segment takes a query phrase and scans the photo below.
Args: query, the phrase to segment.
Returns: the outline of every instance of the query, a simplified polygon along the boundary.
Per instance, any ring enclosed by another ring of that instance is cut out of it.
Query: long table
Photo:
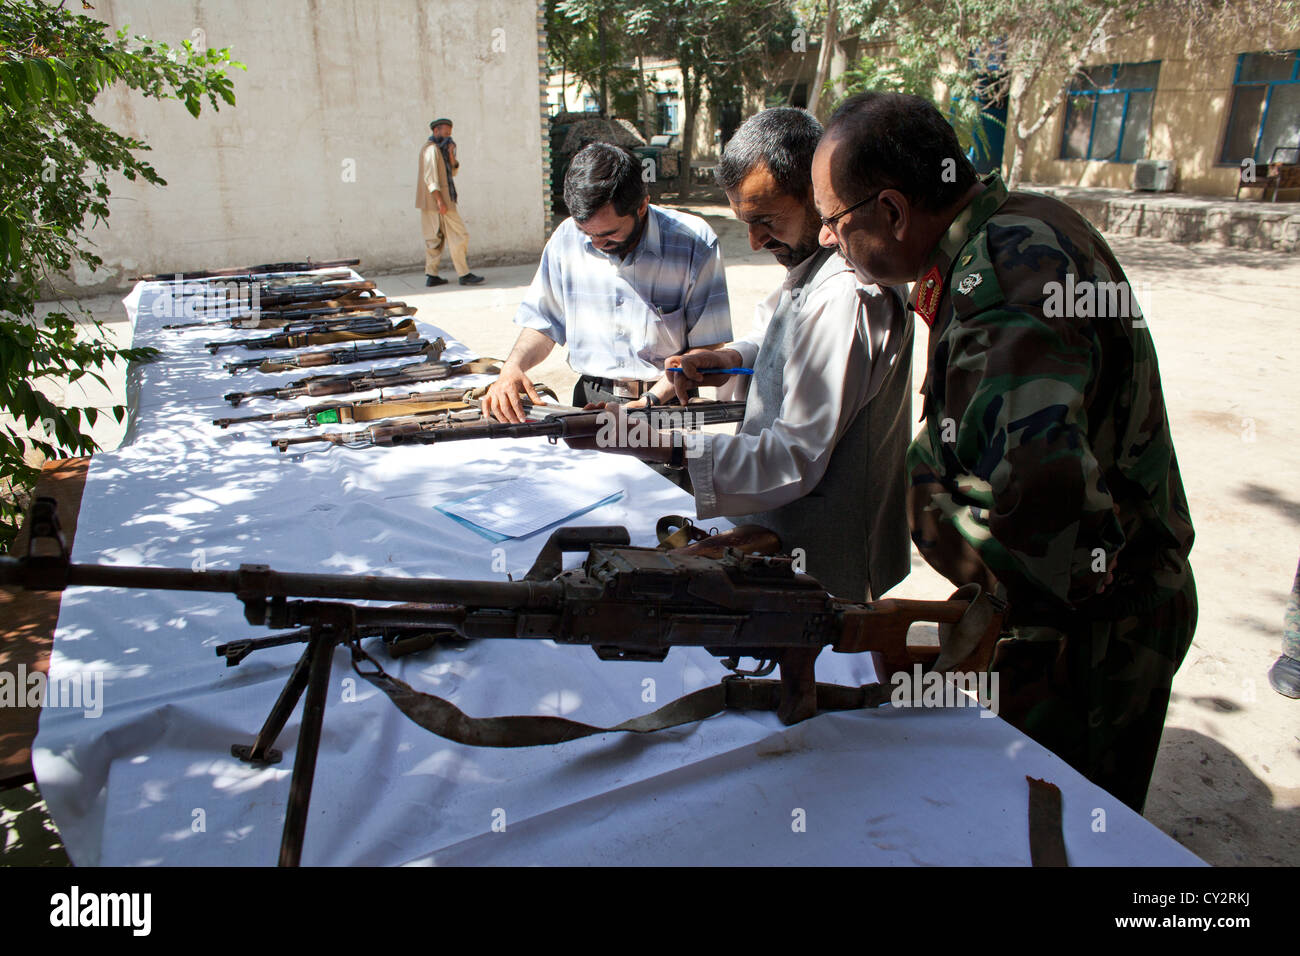
[[[1027,776],[1051,780],[1064,792],[1063,832],[1072,863],[1080,865],[1195,865],[1193,855],[1010,726],[975,707],[828,713],[787,729],[771,713],[733,713],[645,737],[608,734],[543,748],[492,750],[460,746],[424,732],[353,672],[344,649],[334,657],[303,859],[304,864],[1028,864]],[[694,512],[691,497],[632,458],[575,452],[537,440],[280,454],[271,447],[267,425],[221,431],[209,422],[229,409],[221,394],[251,376],[231,378],[201,346],[208,334],[165,332],[167,287],[141,283],[126,300],[137,344],[159,347],[164,357],[132,371],[133,420],[126,445],[91,460],[72,554],[77,562],[226,569],[262,562],[278,570],[498,580],[528,569],[547,532],[494,544],[434,509],[521,475],[569,489],[575,499],[621,491],[622,497],[583,516],[580,524],[627,525],[634,544],[651,544],[659,515]],[[45,706],[32,757],[37,780],[74,863],[109,865],[268,865],[275,863],[298,725],[295,715],[282,734],[283,764],[248,766],[230,755],[231,745],[251,743],[300,653],[299,646],[259,651],[237,667],[223,667],[212,647],[255,634],[230,595],[73,588],[63,596],[50,666],[51,683],[83,690],[79,706]],[[720,679],[727,671],[704,650],[675,648],[664,663],[601,663],[590,650],[539,641],[480,641],[441,647],[384,666],[407,683],[450,699],[469,714],[557,714],[596,724],[614,724]],[[818,662],[820,680],[860,684],[875,679],[867,656],[827,653]],[[448,357],[470,357],[469,348],[425,324],[425,334],[448,339]]]

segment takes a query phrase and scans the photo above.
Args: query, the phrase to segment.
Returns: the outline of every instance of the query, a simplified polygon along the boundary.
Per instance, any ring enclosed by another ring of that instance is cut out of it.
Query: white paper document
[[[572,486],[534,477],[522,477],[498,483],[489,491],[448,505],[438,506],[437,510],[492,537],[517,538],[529,535],[549,526],[578,516],[621,497],[623,489],[613,488],[576,493]]]

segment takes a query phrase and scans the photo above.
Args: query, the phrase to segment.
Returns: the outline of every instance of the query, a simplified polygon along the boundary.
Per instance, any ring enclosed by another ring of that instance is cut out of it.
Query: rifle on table
[[[468,411],[473,413],[468,420],[477,419],[480,413],[475,394],[486,389],[447,388],[431,392],[412,392],[399,396],[382,396],[372,399],[350,402],[329,402],[298,409],[240,417],[221,418],[213,420],[213,424],[223,428],[238,424],[301,419],[299,424],[306,428],[327,424],[351,424],[397,418],[403,419],[433,415],[438,413]],[[540,394],[556,397],[550,388],[542,384],[535,384],[534,388]],[[532,407],[526,395],[521,393],[521,401]],[[451,415],[446,420],[456,420]]]
[[[375,404],[359,403],[344,406],[346,417],[341,417],[331,409],[326,411],[323,418],[309,417],[306,425],[334,423],[350,424],[368,421],[382,422],[355,431],[322,433],[314,435],[272,439],[271,445],[284,453],[292,444],[327,443],[348,448],[383,447],[417,443],[410,437],[432,430],[469,428],[482,420],[482,412],[478,402],[462,391],[457,399],[439,402],[376,400]],[[526,395],[520,394],[521,401],[526,409],[543,408],[533,404]],[[555,397],[547,386],[536,385],[537,392]]]
[[[205,348],[214,355],[222,348],[241,347],[254,350],[281,348],[293,349],[365,339],[397,338],[402,337],[413,339],[419,336],[414,320],[409,318],[395,325],[391,320],[379,315],[362,315],[314,320],[290,324],[281,332],[267,336],[205,343]]]
[[[335,271],[291,274],[287,275],[273,275],[263,279],[238,281],[233,284],[236,290],[248,285],[255,285],[261,294],[307,286],[343,281],[354,281],[352,270],[344,269]],[[219,293],[223,292],[227,294],[232,291],[231,284],[228,279],[224,284],[213,283],[210,291]]]
[[[291,292],[298,289],[343,281],[355,281],[351,270],[271,276],[263,279],[242,278],[234,280],[226,279],[219,282],[213,279],[205,280],[173,280],[167,284],[175,291],[179,289],[180,295],[191,291],[202,298],[204,304],[217,304],[232,297],[255,291],[261,296],[279,292]]]
[[[520,423],[504,423],[480,416],[477,420],[466,422],[444,422],[436,420],[414,420],[375,426],[353,433],[334,433],[273,439],[271,444],[283,453],[292,445],[323,441],[351,447],[390,446],[406,444],[432,444],[445,442],[484,439],[517,439],[544,436],[554,445],[562,438],[584,438],[594,436],[613,423],[612,413],[603,410],[587,411],[564,407],[557,409],[542,405],[529,405],[530,414],[539,419]],[[625,413],[630,425],[641,423],[652,432],[661,429],[692,429],[704,425],[743,422],[746,403],[699,401],[686,406],[663,406],[628,409]]]
[[[334,650],[346,644],[356,673],[379,689],[413,722],[442,737],[469,746],[517,747],[555,744],[601,733],[648,733],[704,719],[728,709],[773,709],[785,725],[808,719],[820,710],[876,707],[891,699],[888,683],[850,687],[816,682],[814,661],[825,646],[842,653],[879,652],[888,674],[920,664],[936,671],[984,671],[1000,629],[1002,605],[971,584],[946,601],[881,600],[867,605],[836,599],[809,576],[794,573],[792,558],[763,554],[780,548],[773,533],[749,525],[674,551],[629,547],[629,533],[622,527],[561,528],[552,534],[523,581],[494,582],[275,572],[265,565],[242,565],[237,572],[70,564],[52,498],[38,498],[32,509],[27,558],[0,558],[0,584],[44,591],[81,586],[233,593],[241,602],[249,624],[301,631],[293,635],[240,642],[216,648],[229,667],[261,648],[302,641],[308,644],[253,744],[232,746],[231,754],[250,763],[275,763],[282,755],[271,747],[306,692],[280,850],[280,865],[299,864]],[[467,639],[552,639],[561,644],[586,645],[605,661],[663,661],[673,646],[702,647],[735,673],[716,684],[613,727],[598,727],[555,716],[469,717],[448,700],[420,692],[388,674],[360,643],[373,633],[437,635],[448,632]],[[908,627],[921,620],[941,625],[939,648],[907,644]],[[587,552],[580,570],[563,571],[563,554]],[[385,607],[356,605],[348,601],[417,602]],[[754,671],[739,670],[741,656],[763,662]],[[752,680],[779,668],[779,681]]]
[[[309,273],[317,270],[344,267],[351,268],[360,264],[361,259],[346,259],[324,260],[317,262],[310,259],[300,262],[282,262],[243,267],[212,270],[198,270],[167,275],[145,274],[134,277],[133,281],[144,281],[148,282],[167,281],[179,277],[182,281],[212,278],[237,278],[286,273]]]
[[[426,353],[427,360],[398,366],[376,368],[356,373],[308,376],[283,386],[251,391],[227,393],[223,398],[236,407],[248,398],[268,398],[284,400],[305,396],[314,397],[360,392],[405,385],[439,381],[462,375],[477,374],[499,374],[498,359],[486,358],[471,360],[438,361],[446,345],[442,339],[437,339]]]
[[[253,298],[227,299],[212,302],[210,309],[206,304],[194,310],[198,312],[226,311],[239,307],[274,310],[317,301],[335,300],[344,296],[375,292],[376,287],[373,281],[352,281],[323,284],[303,285],[273,292]]]
[[[333,316],[374,315],[385,317],[413,315],[416,309],[399,300],[390,300],[384,296],[371,296],[363,297],[359,295],[355,298],[346,297],[330,300],[320,300],[297,304],[281,310],[249,311],[221,318],[161,326],[166,330],[184,330],[200,328],[232,328],[253,329],[278,328],[295,321],[312,318]]]
[[[278,356],[266,359],[253,358],[223,365],[232,375],[251,368],[264,373],[273,373],[340,364],[350,364],[377,359],[424,354],[431,344],[427,340],[418,339],[405,343],[366,345],[357,345],[345,348]]]

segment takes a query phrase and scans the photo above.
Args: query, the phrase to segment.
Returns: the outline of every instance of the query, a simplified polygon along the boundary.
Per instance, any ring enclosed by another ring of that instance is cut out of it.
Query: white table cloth
[[[544,748],[497,750],[464,747],[423,732],[352,671],[345,648],[335,654],[303,855],[303,864],[1027,864],[1027,774],[1052,780],[1064,791],[1066,848],[1077,865],[1195,865],[1193,855],[1001,720],[981,718],[976,708],[829,713],[787,729],[771,714],[730,714],[647,737],[610,734]],[[694,513],[690,497],[634,459],[552,447],[543,439],[355,450],[326,446],[283,455],[269,445],[286,423],[217,429],[210,419],[288,405],[257,400],[232,412],[222,393],[283,383],[310,373],[228,375],[220,366],[243,349],[209,355],[203,341],[256,334],[243,330],[164,332],[167,287],[141,283],[126,300],[138,344],[159,347],[165,356],[132,372],[133,423],[125,446],[91,460],[72,558],[80,562],[222,569],[263,562],[278,570],[495,580],[527,570],[549,531],[495,545],[436,511],[435,506],[520,475],[563,484],[578,495],[622,489],[624,497],[573,522],[628,526],[634,544],[652,544],[654,523],[664,513]],[[102,684],[102,715],[47,705],[32,755],[39,785],[74,863],[113,865],[271,865],[277,857],[301,706],[278,739],[284,762],[264,769],[231,758],[230,745],[252,743],[303,646],[260,650],[230,669],[212,651],[218,643],[272,633],[247,625],[233,595],[75,588],[64,594],[51,663],[52,680]],[[726,670],[703,650],[677,648],[660,664],[600,662],[591,650],[543,641],[481,641],[424,652],[383,666],[417,688],[447,697],[471,715],[558,714],[595,724],[613,724],[719,680]],[[818,679],[860,684],[874,678],[867,657],[827,653],[818,662]],[[443,334],[450,359],[472,356],[464,345],[424,324],[427,337]]]

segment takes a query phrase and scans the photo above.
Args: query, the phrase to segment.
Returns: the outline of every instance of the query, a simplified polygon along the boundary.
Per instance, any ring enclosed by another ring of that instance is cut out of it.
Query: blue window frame
[[[1075,77],[1068,92],[1059,155],[1061,159],[1097,160],[1129,163],[1144,158],[1159,74],[1160,60],[1133,64],[1110,64],[1086,68]]]
[[[1261,52],[1241,54],[1238,59],[1233,86],[1233,97],[1218,163],[1222,165],[1240,165],[1243,160],[1252,159],[1261,164],[1268,163],[1278,147],[1300,148],[1300,51],[1293,50],[1276,53]]]

